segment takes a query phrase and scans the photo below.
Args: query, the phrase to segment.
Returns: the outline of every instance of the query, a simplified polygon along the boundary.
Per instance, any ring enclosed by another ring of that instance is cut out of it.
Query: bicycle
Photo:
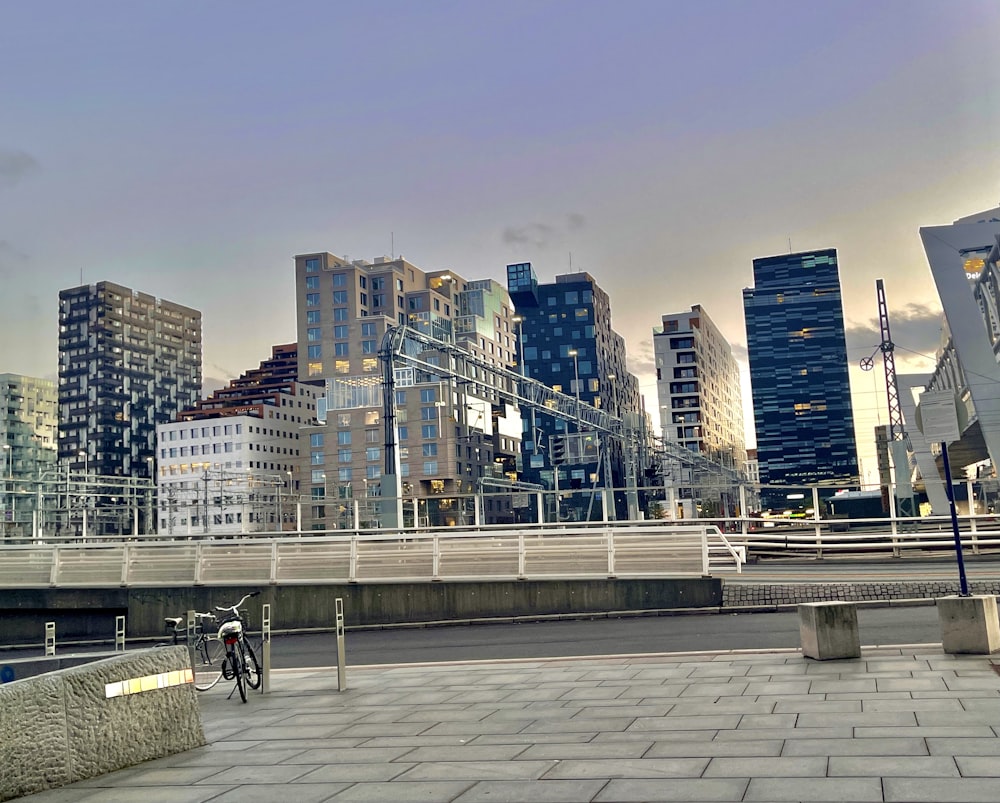
[[[246,688],[259,689],[262,682],[260,666],[255,652],[246,635],[248,627],[245,613],[239,609],[248,599],[260,595],[260,590],[246,595],[238,602],[231,606],[216,606],[215,610],[231,617],[223,620],[218,629],[218,639],[224,644],[226,657],[222,664],[222,675],[227,679],[235,679],[235,687],[244,703],[247,701]]]
[[[217,617],[212,613],[195,612],[195,635],[192,666],[195,688],[199,691],[206,691],[214,687],[223,677],[223,664],[226,657],[225,647],[218,636],[206,634],[206,625],[212,625],[210,632],[214,634]],[[165,617],[164,621],[172,635],[172,644],[188,645],[186,619],[182,617]],[[168,646],[162,643],[154,646]]]

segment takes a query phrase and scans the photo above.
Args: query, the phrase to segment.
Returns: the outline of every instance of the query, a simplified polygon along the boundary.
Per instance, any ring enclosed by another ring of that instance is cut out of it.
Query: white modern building
[[[943,342],[934,371],[925,386],[925,390],[951,390],[964,408],[966,423],[961,440],[948,447],[954,474],[960,478],[962,468],[989,459],[996,472],[1000,462],[1000,326],[1000,208],[959,219],[951,225],[920,228],[920,233],[930,270],[935,282],[946,320]],[[925,460],[920,473],[927,475],[930,463]],[[932,443],[931,450],[940,451]]]
[[[676,443],[690,451],[697,452],[724,467],[743,471],[747,461],[745,442],[739,369],[729,343],[700,305],[694,305],[690,311],[662,315],[662,327],[654,327],[653,338],[660,419],[664,440]]]
[[[215,534],[265,532],[300,528],[299,477],[308,470],[309,426],[315,423],[316,403],[321,387],[295,380],[296,350],[294,345],[274,346],[271,358],[178,416],[179,420],[157,426],[157,472],[159,533],[168,534]]]

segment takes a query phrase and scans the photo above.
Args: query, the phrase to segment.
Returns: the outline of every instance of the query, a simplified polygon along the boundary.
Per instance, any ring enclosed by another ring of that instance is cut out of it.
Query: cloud
[[[655,354],[652,342],[642,342],[638,349],[634,349],[628,353],[627,357],[628,367],[630,372],[638,376],[651,375],[655,375],[656,371]]]
[[[544,222],[535,222],[521,225],[505,227],[500,238],[505,244],[520,246],[527,245],[535,248],[544,249],[556,243],[567,232],[577,231],[586,227],[586,219],[582,214],[574,212],[568,214],[564,226],[555,225]]]
[[[23,151],[0,148],[0,187],[11,187],[15,185],[22,179],[40,170],[40,165],[31,155]]]
[[[747,346],[737,343],[731,344],[733,356],[737,361],[745,363],[749,361]]]
[[[941,333],[944,321],[941,311],[925,304],[911,303],[903,307],[890,309],[889,318],[890,334],[895,347],[896,359],[911,360],[920,357],[928,357],[932,359],[940,345]],[[847,346],[850,352],[862,352],[875,350],[881,343],[881,333],[878,318],[873,318],[864,324],[853,324],[846,329]]]
[[[24,266],[29,261],[29,257],[15,248],[8,240],[0,240],[0,277],[7,278],[12,276]]]

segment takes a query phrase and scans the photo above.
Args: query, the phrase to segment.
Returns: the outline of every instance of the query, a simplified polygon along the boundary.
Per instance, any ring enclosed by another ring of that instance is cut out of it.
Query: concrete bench
[[[858,626],[857,609],[855,603],[836,601],[825,601],[799,604],[798,609],[800,625],[800,641],[804,657],[820,660],[828,660],[860,657],[860,640]]]
[[[1000,650],[1000,628],[996,597],[989,595],[972,595],[967,597],[955,596],[943,597],[936,600],[942,637],[943,652],[950,654],[991,654]]]
[[[189,655],[185,646],[132,651],[117,656],[0,685],[0,802],[103,774],[155,758],[166,756],[205,744],[199,704],[192,681]]]

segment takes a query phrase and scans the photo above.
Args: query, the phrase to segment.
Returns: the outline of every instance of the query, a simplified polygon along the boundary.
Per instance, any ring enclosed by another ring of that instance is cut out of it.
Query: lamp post
[[[576,416],[577,432],[580,432],[580,388],[578,364],[578,349],[569,349],[566,354],[573,358],[574,368],[574,383],[576,406]]]
[[[84,493],[82,500],[83,504],[82,513],[82,536],[85,541],[87,535],[87,507],[89,503],[89,497]],[[78,457],[84,458],[84,486],[86,492],[86,487],[89,481],[89,460],[88,453],[84,450],[79,450]]]
[[[523,358],[522,327],[524,319],[522,315],[515,315],[511,318],[515,325],[517,352],[518,372],[522,377],[526,376]]]
[[[7,471],[5,475],[4,488],[3,510],[4,522],[4,532],[6,535],[7,529],[7,522],[8,506],[11,511],[11,519],[13,519],[13,496],[11,488],[12,474],[12,466],[13,450],[11,445],[5,443],[2,447],[5,454],[7,465]],[[10,502],[7,500],[10,496]]]

